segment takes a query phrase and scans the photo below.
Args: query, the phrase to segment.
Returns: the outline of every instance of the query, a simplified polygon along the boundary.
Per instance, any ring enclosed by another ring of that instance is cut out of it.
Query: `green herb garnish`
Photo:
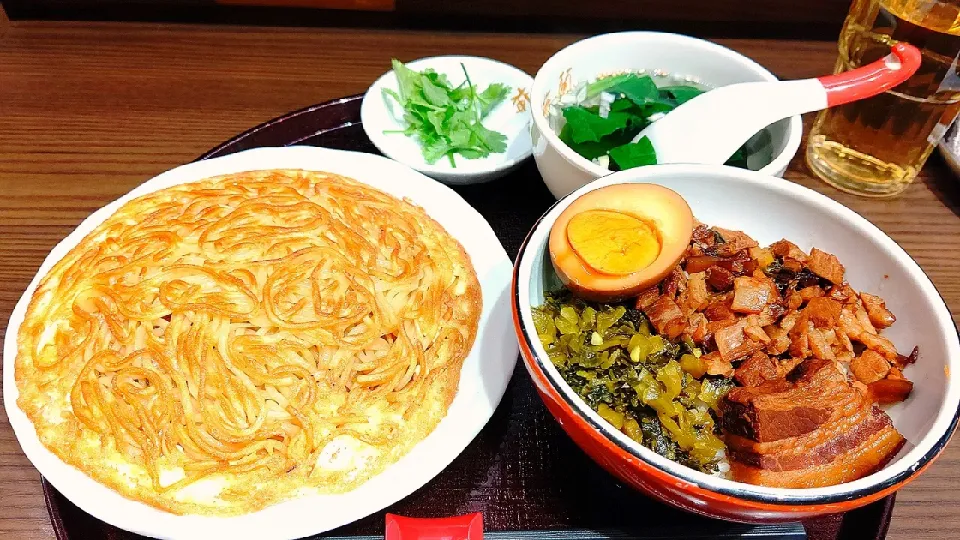
[[[467,159],[475,159],[506,151],[506,135],[483,127],[482,122],[496,106],[505,100],[511,88],[496,82],[480,92],[472,83],[465,67],[461,64],[466,81],[454,88],[445,75],[430,69],[418,73],[394,58],[393,69],[399,83],[399,93],[387,88],[383,89],[384,98],[389,105],[391,97],[403,108],[403,117],[406,127],[402,130],[388,130],[384,133],[400,133],[417,138],[425,160],[431,165],[444,157],[448,158],[452,166],[457,167],[453,155],[458,154]]]
[[[704,92],[695,86],[678,85],[658,87],[650,76],[635,74],[621,74],[602,78],[588,84],[585,93],[586,99],[596,103],[596,97],[603,93],[613,94],[615,98],[605,117],[601,116],[598,106],[573,105],[563,108],[562,113],[566,121],[559,134],[561,140],[581,156],[592,160],[602,156],[609,156],[611,170],[621,170],[657,163],[656,152],[648,138],[644,137],[635,142],[634,138],[651,123],[650,117],[659,113],[668,113],[678,106]],[[747,145],[743,146],[727,161],[728,165],[747,168]]]

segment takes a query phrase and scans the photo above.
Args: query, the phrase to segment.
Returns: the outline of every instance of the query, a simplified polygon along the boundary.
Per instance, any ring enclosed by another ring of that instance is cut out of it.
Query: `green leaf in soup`
[[[587,159],[592,160],[601,156],[608,154],[611,149],[621,145],[619,141],[615,142],[608,139],[598,142],[570,143],[568,144],[577,154]]]
[[[611,112],[621,112],[628,111],[637,107],[632,100],[625,98],[618,98],[611,104],[610,109]]]
[[[627,127],[632,115],[624,113],[611,112],[605,119],[581,106],[572,106],[563,109],[563,115],[567,122],[564,129],[567,133],[570,140],[576,143],[581,143],[591,141],[596,142],[605,136]]]
[[[647,76],[640,77],[635,75],[634,77],[623,81],[607,89],[608,92],[622,94],[636,104],[641,106],[651,101],[656,100],[659,96],[659,92],[657,86],[651,78]]]
[[[668,86],[660,88],[660,92],[670,97],[675,100],[677,105],[684,103],[705,92],[697,87],[691,86],[678,85],[676,86]]]
[[[586,88],[586,96],[588,99],[594,97],[607,90],[623,82],[640,76],[635,74],[629,73],[600,78],[593,82],[588,84]]]
[[[609,151],[610,158],[617,166],[621,170],[625,170],[640,166],[657,164],[655,148],[647,137],[642,137],[637,143],[630,143],[614,148]]]
[[[657,113],[666,113],[672,111],[676,106],[675,102],[671,99],[664,99],[659,97],[643,105],[642,110],[644,115],[648,117]]]
[[[621,112],[633,115],[635,119],[631,121],[631,127],[637,125],[641,125],[641,129],[650,123],[648,119],[653,114],[664,112],[668,112],[675,108],[675,104],[671,98],[658,97],[642,105],[635,104],[631,99],[625,98],[617,98],[611,105],[611,112]]]
[[[591,160],[607,154],[613,148],[629,143],[640,130],[641,129],[630,129],[620,130],[602,138],[600,141],[589,141],[581,143],[576,143],[564,136],[563,130],[561,130],[561,140],[577,153],[583,157]]]

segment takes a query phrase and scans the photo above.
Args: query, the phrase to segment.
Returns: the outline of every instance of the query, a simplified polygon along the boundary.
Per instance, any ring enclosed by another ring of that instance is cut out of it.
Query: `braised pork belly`
[[[696,371],[719,377],[733,377],[737,384],[720,402],[719,416],[733,480],[768,486],[794,488],[826,486],[854,480],[878,470],[896,455],[905,442],[881,407],[908,398],[913,384],[904,377],[902,369],[917,359],[918,350],[905,357],[880,332],[897,321],[880,296],[854,291],[845,280],[845,270],[838,257],[814,247],[808,254],[787,239],[763,248],[745,233],[700,225],[695,229],[690,246],[677,268],[658,286],[642,292],[634,306],[644,313],[661,336],[694,344],[703,350]]]

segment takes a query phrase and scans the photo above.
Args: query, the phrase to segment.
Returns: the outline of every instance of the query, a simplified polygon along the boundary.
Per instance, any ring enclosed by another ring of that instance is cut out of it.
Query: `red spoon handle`
[[[442,518],[411,518],[387,513],[386,518],[386,527],[385,540],[483,540],[483,519],[481,513],[475,513],[458,516]]]
[[[921,52],[914,46],[904,43],[897,43],[891,47],[891,54],[881,59],[856,69],[837,74],[819,77],[818,80],[826,90],[828,106],[832,107],[873,96],[896,86],[910,78],[918,69],[921,63]]]

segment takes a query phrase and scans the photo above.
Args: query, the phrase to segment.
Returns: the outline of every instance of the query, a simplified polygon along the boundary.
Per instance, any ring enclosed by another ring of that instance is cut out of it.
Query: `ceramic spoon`
[[[873,63],[842,73],[803,80],[741,83],[721,87],[702,94],[681,105],[643,130],[634,140],[647,136],[656,151],[658,164],[680,163],[723,164],[739,148],[760,130],[781,119],[847,103],[873,96],[896,86],[911,77],[920,66],[921,52],[910,44],[900,43],[893,46],[889,55]]]

